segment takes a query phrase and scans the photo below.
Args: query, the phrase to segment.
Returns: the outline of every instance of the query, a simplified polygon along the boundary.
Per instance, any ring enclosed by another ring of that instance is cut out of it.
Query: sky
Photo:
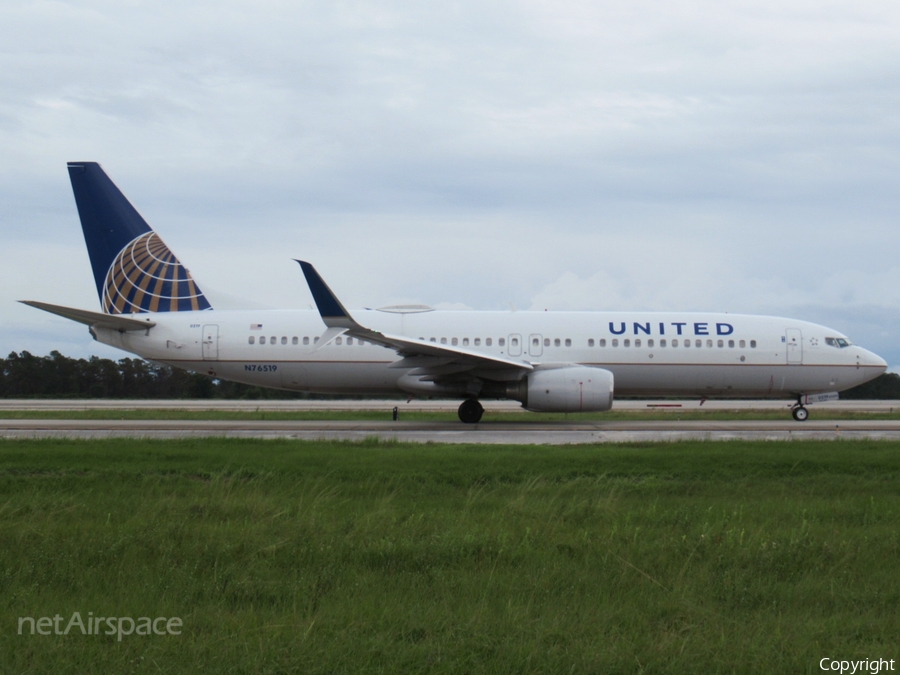
[[[200,1],[132,0],[61,2],[8,0],[0,5],[0,319],[0,350],[120,358],[127,354],[92,341],[85,327],[16,303],[28,299],[97,310],[99,305],[65,166],[66,161],[97,161],[187,267],[216,308],[312,306],[296,257],[312,261],[348,307],[376,307],[401,303],[489,310],[702,310],[787,316],[825,324],[879,354],[900,371],[900,5],[895,1],[764,0],[407,2]]]

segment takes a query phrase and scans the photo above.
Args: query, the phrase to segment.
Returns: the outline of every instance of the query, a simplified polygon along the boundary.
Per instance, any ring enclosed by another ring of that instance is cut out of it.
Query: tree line
[[[123,358],[117,361],[93,356],[88,359],[76,359],[65,356],[54,350],[48,356],[38,357],[26,351],[11,354],[0,363],[0,398],[117,398],[140,399],[285,399],[308,398],[310,394],[265,388],[211,378],[205,375],[150,362],[137,358]],[[868,383],[841,393],[841,399],[900,399],[900,374],[886,373]]]
[[[290,399],[308,397],[304,393],[276,390],[211,378],[205,375],[149,362],[139,358],[122,358],[117,361],[93,356],[88,359],[76,359],[65,356],[54,350],[48,356],[38,357],[26,351],[11,354],[0,363],[0,398],[115,398],[138,399]]]

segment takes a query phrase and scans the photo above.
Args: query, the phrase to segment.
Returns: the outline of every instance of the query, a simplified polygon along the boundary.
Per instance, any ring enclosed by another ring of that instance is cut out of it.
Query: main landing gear
[[[464,423],[474,424],[480,421],[484,412],[484,408],[477,399],[472,398],[464,400],[459,407],[458,412],[459,419]]]
[[[798,401],[792,408],[792,414],[793,418],[797,421],[802,422],[807,420],[809,416],[809,412],[803,405],[799,397],[798,396]]]

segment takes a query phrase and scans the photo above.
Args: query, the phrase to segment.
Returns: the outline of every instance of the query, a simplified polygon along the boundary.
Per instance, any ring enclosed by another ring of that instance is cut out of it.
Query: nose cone
[[[872,352],[864,349],[860,349],[860,358],[861,364],[873,369],[876,369],[878,375],[883,374],[886,370],[888,366],[887,362],[883,358]]]

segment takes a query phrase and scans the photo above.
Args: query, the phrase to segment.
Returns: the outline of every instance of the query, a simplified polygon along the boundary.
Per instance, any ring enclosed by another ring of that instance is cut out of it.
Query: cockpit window
[[[830,337],[826,337],[825,340],[826,345],[838,348],[844,348],[850,346],[851,344],[847,339],[843,338]]]

